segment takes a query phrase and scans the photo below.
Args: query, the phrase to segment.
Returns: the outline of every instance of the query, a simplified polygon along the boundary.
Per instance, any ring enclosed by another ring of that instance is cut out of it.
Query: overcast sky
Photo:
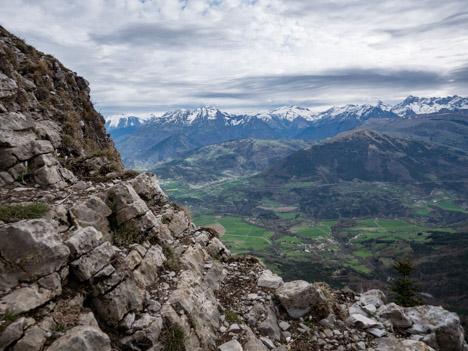
[[[321,109],[326,106],[350,103],[374,103],[379,99],[393,104],[409,95],[425,96],[468,95],[468,0],[282,0],[63,0],[0,0],[0,24],[41,51],[52,54],[68,67],[86,78],[91,84],[93,103],[104,115],[127,112],[159,112],[181,107],[189,108],[210,105],[229,111],[258,111],[283,105],[296,105]]]

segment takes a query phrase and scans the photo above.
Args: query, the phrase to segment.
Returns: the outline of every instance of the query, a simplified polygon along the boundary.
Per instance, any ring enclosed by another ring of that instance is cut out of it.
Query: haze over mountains
[[[148,167],[167,158],[176,156],[183,152],[195,149],[202,146],[233,140],[246,138],[269,139],[297,139],[315,141],[334,136],[342,132],[353,129],[371,119],[381,119],[387,121],[405,119],[422,113],[431,114],[462,111],[468,109],[468,98],[456,96],[421,98],[410,96],[396,106],[390,106],[379,101],[376,105],[348,105],[340,107],[333,107],[325,111],[317,113],[305,108],[294,106],[288,106],[253,115],[237,115],[221,111],[213,107],[204,107],[193,110],[181,109],[168,112],[161,116],[147,116],[143,117],[123,115],[114,115],[106,117],[106,128],[114,139],[126,165],[132,167]]]

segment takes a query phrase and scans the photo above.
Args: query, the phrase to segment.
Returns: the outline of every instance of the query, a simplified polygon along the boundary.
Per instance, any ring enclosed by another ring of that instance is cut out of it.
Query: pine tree
[[[395,299],[395,303],[401,306],[406,307],[421,305],[423,302],[421,298],[416,296],[416,293],[418,289],[418,285],[417,282],[409,278],[415,269],[415,265],[409,259],[405,258],[406,259],[399,259],[392,267],[397,271],[400,276],[399,278],[395,280],[391,289],[396,295]]]

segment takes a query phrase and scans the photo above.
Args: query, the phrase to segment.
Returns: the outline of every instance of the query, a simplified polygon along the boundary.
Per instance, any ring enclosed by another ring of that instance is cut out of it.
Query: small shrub
[[[168,245],[163,245],[163,252],[167,259],[164,263],[164,266],[169,270],[174,271],[176,272],[180,270],[180,263],[178,257],[172,248]]]
[[[138,243],[141,241],[138,233],[121,226],[122,227],[120,227],[113,231],[113,243],[118,246],[134,244],[132,243]]]
[[[164,351],[186,351],[184,343],[185,339],[185,334],[183,329],[180,325],[174,324],[166,328],[166,329],[162,337],[162,341],[164,346]]]
[[[48,208],[46,205],[38,203],[32,203],[34,204],[22,205],[12,205],[0,206],[0,220],[7,222],[13,222],[18,221],[24,219],[31,219],[40,218],[44,216],[48,212]]]
[[[51,330],[52,331],[56,333],[60,333],[65,331],[66,329],[66,328],[65,324],[58,322],[60,323],[54,323],[56,324],[52,325]]]
[[[239,316],[231,309],[229,309],[225,311],[225,313],[226,321],[232,324],[233,323],[237,323],[241,321]]]

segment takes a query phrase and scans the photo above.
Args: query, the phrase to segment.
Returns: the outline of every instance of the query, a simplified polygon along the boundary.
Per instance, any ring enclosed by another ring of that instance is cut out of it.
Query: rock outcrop
[[[123,169],[121,159],[105,129],[103,117],[94,110],[89,96],[90,90],[86,80],[66,68],[57,60],[36,50],[0,27],[0,185],[11,183],[16,180],[31,182],[43,186],[53,185],[62,188],[77,181],[77,174],[90,177],[100,176]]]
[[[404,308],[385,301],[385,295],[376,289],[357,296],[349,291],[332,290],[324,284],[301,281],[286,282],[270,271],[257,258],[232,255],[213,229],[198,228],[191,222],[188,211],[170,202],[160,187],[156,175],[121,173],[120,157],[103,131],[103,121],[88,102],[89,90],[85,81],[63,67],[53,58],[40,54],[1,28],[0,35],[0,178],[0,205],[3,210],[16,209],[14,215],[1,217],[0,229],[0,350],[17,351],[96,350],[194,350],[251,351],[278,350],[467,350],[458,316],[439,307],[427,306]],[[27,212],[31,205],[47,210]],[[66,126],[74,121],[80,127]],[[72,148],[65,137],[72,137]]]

